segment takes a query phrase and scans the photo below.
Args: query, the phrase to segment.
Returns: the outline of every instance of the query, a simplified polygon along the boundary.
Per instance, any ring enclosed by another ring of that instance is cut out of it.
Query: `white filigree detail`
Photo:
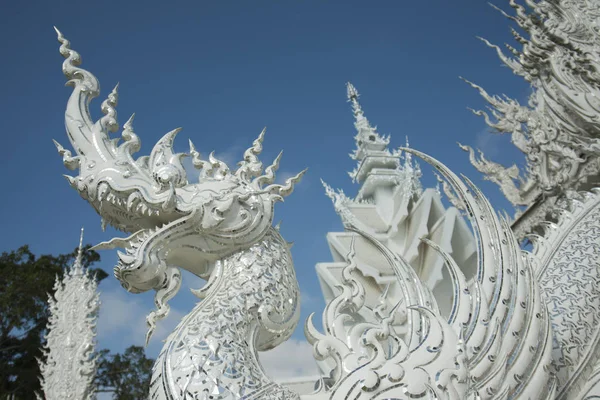
[[[525,175],[521,176],[515,166],[506,168],[482,157],[477,161],[469,147],[462,148],[469,151],[472,164],[490,180],[498,184],[508,200],[516,206],[541,207],[540,196],[544,199],[558,195],[570,190],[576,190],[600,172],[598,161],[600,154],[600,67],[599,49],[600,45],[600,32],[597,27],[600,20],[600,3],[591,0],[525,1],[525,7],[512,0],[508,2],[516,14],[512,15],[500,10],[502,14],[514,22],[525,32],[525,37],[512,28],[512,33],[522,50],[506,45],[513,57],[505,55],[498,47],[481,38],[487,46],[495,50],[504,64],[531,84],[533,91],[526,107],[505,96],[492,96],[479,86],[467,81],[490,105],[490,115],[483,111],[472,111],[477,115],[483,116],[487,124],[496,132],[510,134],[512,143],[525,154],[527,163]],[[522,224],[533,227],[544,220],[545,215],[539,212],[519,214],[518,219],[533,219]]]
[[[111,139],[109,134],[118,130],[116,117],[117,87],[102,104],[103,117],[94,123],[88,111],[88,103],[99,94],[98,81],[91,73],[79,67],[81,62],[79,54],[70,48],[70,43],[57,30],[61,53],[65,58],[63,70],[73,88],[65,116],[67,132],[77,156],[73,157],[61,146],[57,145],[66,167],[78,169],[78,177],[67,177],[72,187],[93,206],[104,222],[131,234],[126,238],[116,238],[98,245],[96,249],[124,248],[114,272],[124,288],[134,294],[154,289],[156,309],[147,316],[147,342],[155,329],[156,323],[170,312],[168,302],[177,292],[181,283],[180,267],[208,281],[206,286],[194,293],[203,299],[170,337],[155,365],[151,389],[152,399],[195,398],[232,399],[244,398],[263,398],[266,390],[274,398],[294,398],[290,391],[269,381],[258,364],[255,352],[271,348],[288,339],[297,323],[299,312],[298,288],[287,244],[272,227],[274,204],[290,194],[305,171],[286,180],[284,184],[274,184],[281,154],[264,170],[259,158],[265,133],[263,129],[234,172],[212,153],[205,161],[190,141],[190,155],[194,166],[201,170],[198,183],[189,182],[180,159],[188,155],[174,152],[173,143],[180,128],[167,133],[153,148],[150,155],[134,159],[132,155],[140,149],[140,140],[133,129],[133,117],[125,124],[121,138]]]
[[[533,84],[535,91],[527,108],[508,98],[493,96],[471,83],[493,105],[492,116],[478,111],[496,131],[512,133],[512,142],[529,157],[524,177],[515,165],[507,169],[464,146],[475,166],[500,187],[514,205],[528,207],[510,229],[508,217],[500,218],[478,188],[466,179],[461,179],[437,160],[407,147],[389,151],[389,137],[381,137],[364,116],[355,86],[347,85],[357,130],[355,151],[350,156],[359,163],[350,176],[362,186],[354,200],[323,183],[351,239],[349,255],[335,248],[339,288],[323,312],[323,333],[309,319],[305,330],[317,360],[333,366],[331,377],[325,377],[316,393],[300,397],[304,400],[381,399],[562,399],[592,392],[585,379],[596,380],[600,320],[598,294],[598,193],[576,195],[574,188],[598,172],[600,150],[598,38],[599,2],[586,1],[526,1],[530,11],[510,0],[517,16],[509,16],[531,35],[528,40],[514,32],[524,51],[508,48],[519,60],[500,55],[506,64]],[[129,119],[119,140],[108,137],[116,130],[117,87],[102,104],[103,118],[93,123],[86,106],[100,91],[95,76],[79,67],[80,57],[59,32],[64,72],[73,88],[66,112],[66,127],[76,155],[56,144],[66,168],[79,170],[79,176],[66,178],[108,223],[131,235],[100,244],[97,248],[123,247],[114,273],[127,290],[136,293],[154,289],[157,308],[148,317],[149,335],[169,310],[167,301],[175,295],[181,283],[180,267],[206,279],[205,287],[193,291],[201,300],[170,335],[156,363],[151,384],[151,399],[300,399],[299,395],[265,377],[255,352],[272,348],[289,338],[299,319],[299,291],[288,245],[272,225],[274,204],[290,194],[303,173],[281,185],[273,184],[281,153],[265,171],[260,160],[264,129],[249,149],[235,172],[211,153],[205,161],[190,141],[192,164],[201,170],[199,181],[190,184],[172,143],[179,129],[169,132],[154,147],[149,157],[132,158],[141,145]],[[456,209],[442,214],[441,206],[417,208],[434,197],[421,195],[420,169],[412,154],[434,166],[443,177],[443,191],[470,221],[474,234],[451,243],[460,230]],[[447,274],[427,279],[418,257],[429,257],[431,265],[442,259]],[[516,239],[527,234],[535,244],[533,253],[522,252]],[[444,298],[433,297],[436,283],[450,289]],[[387,285],[375,306],[369,295],[383,286]],[[369,271],[361,257],[378,261],[378,269]],[[530,235],[549,217],[540,236]],[[454,233],[435,229],[443,224]]]
[[[81,400],[88,400],[95,399],[95,387],[93,383],[96,371],[96,360],[93,355],[95,346],[96,324],[100,303],[96,280],[90,276],[89,271],[83,268],[81,264],[83,231],[82,229],[79,249],[74,264],[65,270],[62,280],[57,277],[54,287],[55,293],[48,300],[50,313],[48,327],[48,331],[45,336],[46,343],[43,349],[45,360],[39,362],[41,373],[41,386],[46,400],[62,400],[66,399]]]
[[[365,321],[361,312],[365,303],[365,289],[353,275],[356,268],[353,242],[348,266],[343,271],[340,294],[329,303],[323,314],[324,333],[319,333],[309,319],[306,329],[308,339],[314,346],[317,359],[332,359],[335,365],[331,379],[316,393],[305,399],[338,399],[359,398],[363,392],[368,399],[413,398],[436,398],[451,399],[474,398],[553,398],[554,379],[549,370],[552,348],[552,332],[549,319],[529,258],[523,256],[506,220],[497,217],[486,198],[471,182],[464,183],[441,163],[415,150],[403,149],[420,157],[434,166],[444,177],[464,205],[475,232],[479,250],[476,277],[469,283],[452,257],[438,245],[427,239],[422,240],[444,257],[453,286],[451,312],[445,319],[427,301],[426,290],[410,265],[371,235],[354,227],[348,228],[374,244],[385,256],[393,269],[404,297],[393,313],[385,309],[385,302],[374,310],[375,322]]]
[[[528,237],[534,244],[534,248],[530,256],[550,314],[554,335],[552,366],[558,380],[557,398],[570,398],[577,394],[585,384],[600,356],[600,274],[598,258],[600,251],[600,189],[595,189],[591,192],[571,193],[568,199],[555,206],[554,221],[542,224],[544,231],[540,234],[531,233]]]

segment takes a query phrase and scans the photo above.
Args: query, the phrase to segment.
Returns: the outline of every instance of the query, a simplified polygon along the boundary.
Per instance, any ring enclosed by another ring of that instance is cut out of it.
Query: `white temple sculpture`
[[[347,86],[358,129],[354,157],[360,165],[351,175],[362,186],[354,200],[325,186],[348,232],[329,235],[334,262],[317,267],[328,303],[322,314],[324,332],[314,327],[312,315],[305,325],[306,335],[327,374],[313,394],[299,394],[270,380],[262,370],[256,352],[277,346],[288,338],[299,320],[299,292],[288,244],[272,226],[274,204],[291,193],[302,172],[282,185],[273,184],[280,157],[265,169],[259,160],[264,132],[254,142],[235,171],[211,154],[204,161],[190,141],[190,156],[200,172],[199,182],[190,182],[172,145],[178,129],[168,133],[155,145],[149,156],[132,157],[141,147],[129,118],[119,139],[109,136],[119,128],[116,118],[117,93],[116,87],[102,104],[103,117],[94,123],[87,106],[100,92],[97,79],[79,66],[82,60],[59,31],[64,72],[74,90],[67,104],[66,126],[75,154],[56,144],[66,166],[79,174],[67,181],[99,213],[104,222],[131,235],[100,244],[96,248],[123,248],[114,274],[131,293],[154,290],[157,309],[148,316],[149,336],[169,309],[167,303],[180,288],[180,267],[206,280],[206,285],[194,292],[201,300],[168,338],[156,362],[150,389],[150,399],[301,399],[305,400],[428,399],[586,399],[600,396],[600,277],[598,273],[600,250],[600,190],[574,192],[597,161],[595,128],[599,117],[595,63],[600,52],[596,23],[600,18],[598,1],[526,1],[531,11],[509,0],[517,15],[513,18],[531,33],[531,42],[517,35],[523,47],[521,66],[505,58],[522,75],[539,85],[533,97],[536,108],[527,111],[528,131],[513,134],[514,142],[527,151],[529,177],[524,179],[515,202],[530,207],[520,218],[536,214],[529,222],[511,226],[507,217],[499,217],[481,191],[467,179],[458,177],[440,162],[414,149],[387,150],[388,142],[371,127],[359,105],[355,87]],[[416,156],[438,169],[452,204],[463,209],[473,234],[464,229],[457,210],[440,206],[438,191],[420,189],[418,165],[411,160]],[[514,230],[528,234],[535,246],[531,252],[522,250]],[[553,196],[551,221],[534,207]],[[500,184],[515,175],[513,170],[494,174]],[[545,70],[545,61],[560,67]],[[503,122],[508,112],[495,116]]]
[[[525,171],[520,171],[515,163],[509,169],[487,159],[481,153],[479,160],[469,146],[460,146],[470,153],[471,163],[491,181],[497,183],[508,200],[520,209],[512,226],[518,238],[523,238],[551,215],[557,201],[576,190],[588,190],[600,182],[600,60],[599,56],[600,36],[600,2],[593,0],[572,1],[568,0],[540,1],[526,0],[527,8],[511,0],[509,4],[515,11],[514,15],[501,11],[506,17],[515,22],[525,35],[512,28],[512,34],[523,49],[518,50],[507,44],[507,48],[514,58],[504,55],[500,48],[482,39],[484,43],[496,50],[501,60],[516,74],[524,78],[532,87],[528,105],[521,105],[518,101],[505,96],[493,96],[477,85],[467,81],[472,87],[476,88],[490,105],[491,117],[485,111],[473,111],[485,118],[486,123],[496,132],[510,134],[512,143],[526,155]]]
[[[348,264],[351,245],[355,246],[354,254],[356,266],[354,276],[365,289],[366,305],[362,313],[363,318],[370,320],[375,317],[368,310],[376,307],[382,299],[391,308],[402,298],[402,289],[399,285],[393,268],[378,246],[351,228],[356,228],[374,237],[393,253],[401,256],[410,264],[433,298],[438,300],[428,302],[439,307],[442,314],[449,315],[453,288],[444,259],[437,250],[424,244],[421,238],[426,237],[436,243],[453,258],[467,276],[472,277],[475,273],[477,257],[476,244],[469,228],[456,207],[445,208],[442,203],[440,191],[433,188],[422,190],[420,181],[421,171],[419,164],[413,161],[411,153],[388,150],[389,138],[381,137],[368,121],[358,101],[359,94],[354,85],[347,83],[348,100],[352,106],[357,134],[355,138],[356,148],[350,156],[357,161],[357,167],[350,175],[353,181],[362,184],[354,200],[323,182],[329,196],[347,231],[327,233],[327,240],[334,261],[318,263],[316,269],[326,303],[331,302],[337,293],[337,288],[343,284],[343,272]],[[326,376],[332,367],[326,361],[318,363]]]
[[[341,191],[336,191],[324,183],[327,195],[332,199],[336,212],[340,215],[345,226],[352,226],[375,236],[389,249],[405,258],[412,266],[421,280],[433,291],[439,291],[442,300],[452,296],[450,283],[444,268],[444,260],[438,252],[424,245],[419,238],[426,236],[436,242],[455,259],[467,275],[473,276],[475,270],[476,248],[472,233],[455,207],[445,209],[441,202],[439,190],[433,189],[422,190],[420,181],[421,171],[418,163],[414,162],[411,154],[388,150],[389,139],[381,137],[367,120],[358,101],[358,93],[352,84],[347,83],[348,98],[352,105],[357,133],[355,137],[357,149],[350,155],[359,165],[349,176],[362,185],[354,199],[348,197]],[[326,302],[334,297],[336,287],[340,284],[341,272],[349,261],[350,243],[356,241],[357,267],[364,279],[363,285],[380,289],[373,292],[376,298],[389,286],[388,300],[394,302],[398,289],[394,271],[378,249],[354,231],[328,233],[327,238],[334,263],[319,263],[316,267]]]
[[[82,250],[83,230],[82,228],[78,253],[73,265],[66,269],[62,279],[56,278],[54,296],[50,295],[48,300],[50,314],[44,350],[45,360],[39,362],[42,376],[40,380],[45,400],[88,400],[95,399],[95,387],[93,382],[96,372],[96,360],[94,356],[96,329],[96,323],[100,304],[96,281],[82,265]]]

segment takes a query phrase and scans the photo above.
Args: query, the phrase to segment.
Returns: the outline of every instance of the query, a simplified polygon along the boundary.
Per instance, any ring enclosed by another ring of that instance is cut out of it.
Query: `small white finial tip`
[[[354,98],[358,98],[359,96],[358,92],[352,83],[348,82],[346,83],[347,91],[347,96],[349,100],[353,99]]]
[[[81,250],[83,246],[84,229],[84,227],[82,227],[81,229],[80,236],[79,249],[81,252]]]

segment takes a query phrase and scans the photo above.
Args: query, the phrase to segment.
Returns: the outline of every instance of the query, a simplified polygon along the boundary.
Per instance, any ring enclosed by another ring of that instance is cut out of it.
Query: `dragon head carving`
[[[119,261],[114,273],[128,292],[139,293],[153,289],[157,291],[156,302],[158,309],[148,316],[151,334],[156,320],[166,316],[169,309],[166,303],[178,290],[180,283],[179,266],[205,279],[209,279],[215,262],[257,242],[272,228],[274,204],[290,194],[305,170],[281,184],[274,184],[281,154],[263,172],[263,166],[258,157],[262,149],[264,129],[244,155],[235,172],[212,154],[204,161],[190,140],[190,154],[174,153],[173,142],[180,128],[167,133],[152,149],[150,156],[132,157],[140,148],[141,143],[133,128],[133,115],[124,125],[121,137],[111,138],[110,133],[118,132],[119,126],[116,118],[117,86],[102,104],[103,117],[93,123],[88,107],[90,101],[99,95],[99,81],[89,72],[79,67],[81,58],[57,29],[61,53],[65,58],[62,69],[74,91],[68,101],[65,117],[66,130],[76,155],[54,141],[67,168],[79,171],[78,177],[66,176],[71,186],[92,205],[101,217],[103,222],[131,235],[126,238],[116,238],[98,245],[97,249],[121,247],[127,250],[119,253]],[[200,170],[198,182],[189,182],[181,159],[187,156],[191,156],[194,167]],[[203,290],[195,292],[202,298]]]

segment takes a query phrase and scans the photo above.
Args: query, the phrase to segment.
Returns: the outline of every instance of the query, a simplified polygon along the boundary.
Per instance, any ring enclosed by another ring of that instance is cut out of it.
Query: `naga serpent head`
[[[103,117],[93,123],[88,107],[91,100],[99,95],[99,82],[91,73],[79,67],[81,58],[57,29],[60,52],[64,56],[63,71],[74,90],[68,101],[65,117],[66,129],[76,156],[55,141],[66,167],[79,172],[77,177],[66,176],[71,186],[95,208],[103,222],[131,235],[124,239],[116,238],[95,247],[101,249],[120,247],[126,249],[125,253],[119,252],[119,261],[114,274],[128,291],[138,293],[153,289],[157,291],[156,302],[159,310],[148,317],[152,329],[154,320],[165,316],[169,312],[165,302],[174,295],[179,287],[180,279],[178,266],[208,280],[215,262],[257,242],[272,228],[274,203],[289,195],[305,171],[289,179],[282,185],[274,183],[281,154],[265,170],[257,156],[261,153],[264,129],[244,155],[235,172],[212,154],[204,161],[190,140],[190,154],[174,153],[173,143],[179,129],[167,133],[152,149],[150,156],[132,157],[140,148],[141,143],[133,128],[133,115],[124,125],[121,137],[110,138],[110,134],[118,131],[116,112],[118,97],[116,86],[102,105]],[[200,170],[198,182],[189,182],[181,160],[191,156],[194,167]]]

